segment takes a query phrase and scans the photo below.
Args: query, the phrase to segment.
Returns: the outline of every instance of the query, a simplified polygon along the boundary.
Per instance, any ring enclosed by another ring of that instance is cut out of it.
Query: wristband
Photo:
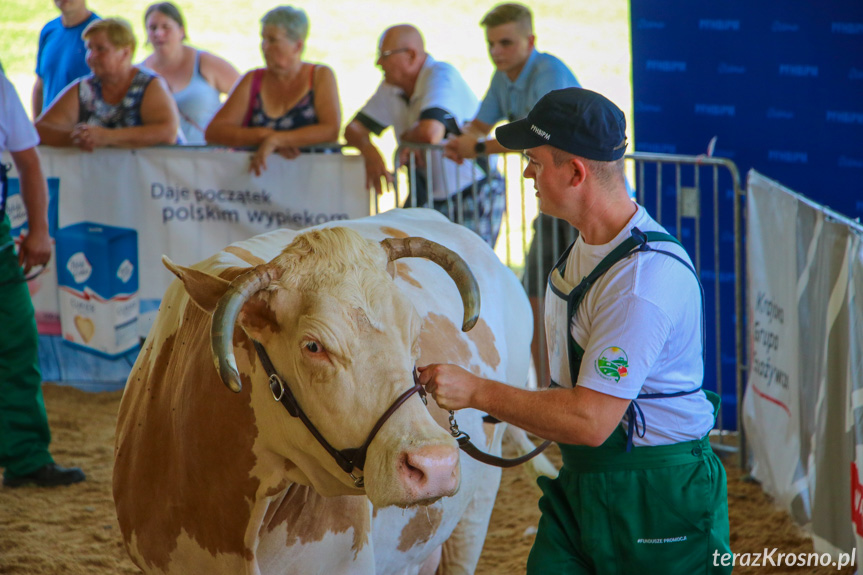
[[[474,150],[477,155],[482,155],[486,153],[486,142],[483,140],[478,140],[474,146]]]

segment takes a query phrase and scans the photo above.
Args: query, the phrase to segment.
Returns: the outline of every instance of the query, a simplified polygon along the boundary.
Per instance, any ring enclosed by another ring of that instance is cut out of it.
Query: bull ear
[[[231,283],[223,279],[189,267],[180,266],[171,261],[167,256],[163,255],[162,261],[166,268],[179,278],[193,302],[210,316]]]

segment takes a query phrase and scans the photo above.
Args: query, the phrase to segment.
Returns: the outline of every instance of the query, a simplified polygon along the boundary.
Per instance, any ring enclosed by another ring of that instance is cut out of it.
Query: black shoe
[[[10,478],[4,478],[3,483],[4,487],[14,488],[32,484],[41,487],[51,487],[69,485],[83,481],[86,477],[82,470],[76,467],[69,468],[65,468],[54,463],[46,465],[27,475]]]

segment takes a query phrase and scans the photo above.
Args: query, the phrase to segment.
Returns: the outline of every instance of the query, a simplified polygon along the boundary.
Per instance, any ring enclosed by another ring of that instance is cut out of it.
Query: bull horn
[[[405,257],[420,257],[428,259],[442,267],[454,281],[460,293],[464,308],[462,331],[466,332],[473,328],[478,319],[480,307],[480,294],[478,285],[475,278],[467,264],[458,254],[440,244],[424,238],[415,237],[405,238],[388,238],[381,241],[382,246],[388,254],[390,262]]]
[[[211,351],[215,366],[223,382],[231,390],[236,393],[241,392],[242,386],[233,349],[233,337],[235,321],[243,305],[256,293],[267,288],[273,281],[277,280],[280,275],[273,266],[263,265],[254,268],[235,278],[217,304],[212,316],[211,333]]]

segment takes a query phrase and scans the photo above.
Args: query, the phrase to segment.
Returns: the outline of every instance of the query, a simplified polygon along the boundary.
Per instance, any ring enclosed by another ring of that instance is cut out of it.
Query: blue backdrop
[[[674,0],[631,0],[632,59],[635,151],[694,155],[706,152],[710,138],[717,137],[714,155],[734,160],[743,178],[750,167],[820,203],[853,218],[863,217],[863,0],[708,1]],[[725,425],[736,426],[733,403],[735,382],[733,237],[730,178],[722,176],[719,214],[721,359],[716,354],[713,242],[702,245],[702,277],[707,297],[708,339],[705,387],[716,389],[715,363],[721,361]],[[655,171],[647,170],[645,206],[675,234],[674,172],[665,168],[662,177],[662,214],[656,214]],[[706,195],[702,199],[702,238],[713,237],[713,199]],[[681,231],[686,247],[693,251],[693,228],[685,222]],[[712,181],[712,171],[700,171],[702,185]]]
[[[636,151],[702,154],[713,135],[718,137],[715,155],[732,159],[743,174],[751,167],[792,189],[853,218],[863,216],[863,1],[857,0],[767,0],[694,2],[690,0],[631,0],[634,102],[634,135]]]

